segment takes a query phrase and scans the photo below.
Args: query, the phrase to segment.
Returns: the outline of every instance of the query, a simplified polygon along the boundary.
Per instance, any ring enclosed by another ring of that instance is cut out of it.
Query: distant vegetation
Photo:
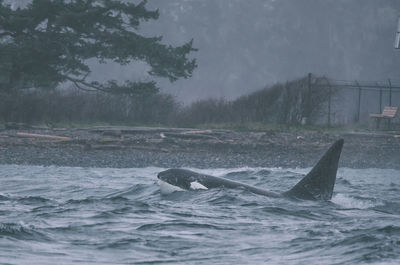
[[[239,98],[232,101],[228,101],[221,99],[212,99],[197,101],[188,106],[183,106],[171,96],[159,93],[147,95],[133,96],[120,95],[98,92],[87,92],[75,89],[60,91],[48,91],[38,90],[26,91],[17,96],[1,97],[0,102],[0,119],[4,121],[20,122],[34,124],[67,124],[104,122],[102,123],[134,124],[176,126],[198,126],[204,124],[239,124],[262,123],[296,125],[301,123],[303,117],[309,117],[309,124],[316,123],[322,116],[326,115],[326,106],[328,98],[327,87],[321,86],[309,92],[307,77],[282,84],[278,84]],[[313,78],[313,84],[323,82],[323,78]]]
[[[326,115],[326,106],[329,95],[329,87],[324,85],[309,89],[307,77],[303,78],[282,84],[278,84],[239,98],[233,101],[229,101],[213,99],[198,101],[181,111],[180,118],[180,122],[188,124],[217,123],[244,123],[259,122],[266,123],[296,125],[302,123],[303,117],[308,117],[308,124],[315,124],[320,118]],[[324,78],[315,78],[310,82],[323,84]]]
[[[0,119],[6,122],[15,122],[33,124],[57,124],[94,123],[98,122],[111,123],[162,123],[167,122],[172,114],[177,110],[178,106],[174,99],[170,95],[155,94],[131,97],[124,95],[118,95],[100,92],[88,92],[74,89],[63,91],[44,91],[38,90],[25,92],[13,97],[6,97],[0,98]]]

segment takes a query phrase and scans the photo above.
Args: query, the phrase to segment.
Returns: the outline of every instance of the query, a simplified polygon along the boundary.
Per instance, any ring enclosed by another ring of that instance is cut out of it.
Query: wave
[[[380,212],[393,215],[400,215],[400,204],[399,202],[385,201],[383,204],[373,207],[374,210]]]
[[[136,237],[138,238],[124,238],[117,240],[114,241],[110,243],[103,244],[97,247],[99,250],[108,249],[115,249],[126,250],[130,250],[132,249],[132,245],[139,243],[142,243],[144,240],[142,238]]]
[[[35,227],[31,225],[29,226],[22,223],[0,223],[0,237],[11,237],[16,239],[27,240],[45,241],[49,241],[50,239],[42,233],[38,231],[37,231]]]
[[[225,227],[221,225],[217,225],[202,223],[187,222],[177,221],[170,221],[172,222],[162,223],[145,224],[138,227],[137,230],[153,231],[169,229],[174,228],[178,230],[185,228],[188,229],[201,229],[222,230],[235,230],[231,227]]]
[[[51,203],[54,202],[50,199],[45,198],[40,196],[26,196],[28,197],[24,197],[17,199],[18,202],[22,204],[30,205],[43,204]]]
[[[0,201],[5,201],[9,200],[9,197],[5,196],[0,194]]]
[[[393,259],[398,258],[400,253],[399,249],[400,243],[400,226],[388,225],[387,226],[364,229],[357,229],[346,231],[346,238],[339,240],[337,240],[333,243],[329,247],[341,249],[346,256],[354,256],[353,262],[369,263],[382,262],[386,260],[389,262]]]
[[[96,197],[90,196],[92,197],[89,197],[81,199],[71,199],[66,202],[66,204],[75,204],[79,205],[84,204],[93,204],[101,202],[104,203],[108,202],[117,203],[130,201],[128,199],[122,196],[108,197]]]
[[[280,216],[298,219],[298,218],[312,220],[317,220],[322,219],[320,215],[317,211],[313,211],[306,208],[302,209],[296,209],[286,208],[274,206],[267,206],[261,208],[261,211],[270,215],[274,215],[275,217]]]

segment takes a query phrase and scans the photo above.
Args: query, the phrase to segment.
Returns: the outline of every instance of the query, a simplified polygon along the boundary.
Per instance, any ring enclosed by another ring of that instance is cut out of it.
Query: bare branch
[[[87,75],[81,79],[72,78],[68,76],[64,76],[64,78],[72,82],[78,88],[85,91],[92,92],[98,91],[109,92],[109,91],[100,86],[97,86],[93,84],[86,82],[85,79],[87,76]],[[92,89],[85,88],[87,87],[92,88]],[[85,87],[83,87],[84,85]]]

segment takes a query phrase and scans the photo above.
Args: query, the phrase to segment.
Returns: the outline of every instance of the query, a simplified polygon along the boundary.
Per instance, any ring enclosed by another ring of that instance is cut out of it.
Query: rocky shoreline
[[[111,167],[122,168],[155,166],[160,167],[226,168],[245,167],[309,167],[313,166],[334,141],[344,137],[345,143],[340,163],[340,167],[361,168],[389,168],[400,169],[400,132],[363,132],[341,133],[322,133],[311,131],[261,131],[253,132],[245,131],[168,128],[107,126],[75,129],[21,128],[14,128],[0,131],[0,164],[40,165],[48,166]]]

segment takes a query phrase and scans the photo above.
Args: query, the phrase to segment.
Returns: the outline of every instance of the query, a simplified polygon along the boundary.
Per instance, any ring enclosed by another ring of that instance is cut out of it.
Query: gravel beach
[[[251,132],[245,131],[168,128],[107,126],[75,129],[17,128],[0,131],[0,164],[21,164],[26,165],[96,167],[111,167],[122,168],[155,166],[168,168],[173,167],[218,168],[253,167],[312,167],[334,141],[344,137],[345,143],[340,162],[340,167],[361,168],[391,168],[400,169],[400,132],[376,132],[322,133],[311,131],[290,132],[284,131],[261,131]]]

